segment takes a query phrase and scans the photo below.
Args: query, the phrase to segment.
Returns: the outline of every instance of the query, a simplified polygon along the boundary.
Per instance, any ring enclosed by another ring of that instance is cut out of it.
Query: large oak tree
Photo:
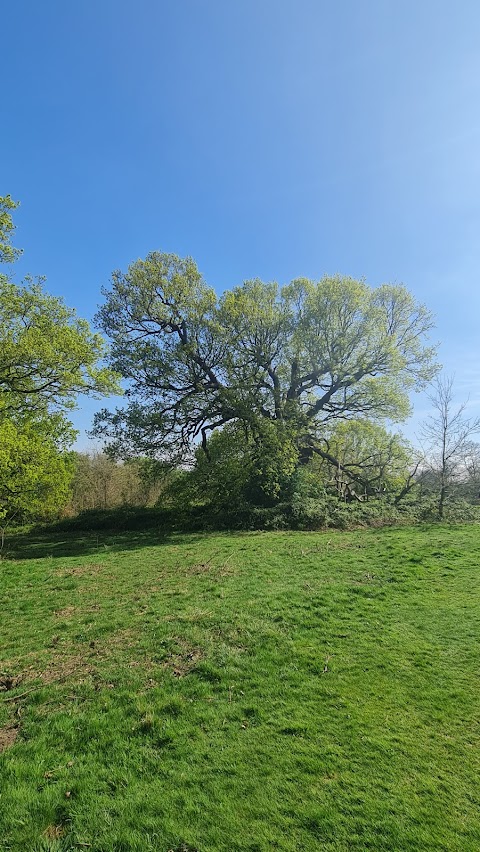
[[[274,428],[282,441],[294,442],[300,463],[316,453],[337,467],[339,463],[325,441],[328,423],[337,419],[362,418],[402,420],[409,414],[409,391],[423,387],[435,375],[434,350],[425,342],[433,321],[430,314],[403,286],[387,284],[376,288],[348,277],[334,276],[315,281],[299,279],[284,287],[254,279],[219,296],[205,283],[193,260],[162,253],[153,253],[131,265],[126,272],[116,271],[98,317],[100,325],[113,341],[111,366],[127,380],[128,406],[113,413],[105,410],[96,418],[95,433],[109,438],[111,450],[124,458],[139,453],[179,460],[199,440],[208,455],[208,435],[228,423],[237,422],[258,442]]]

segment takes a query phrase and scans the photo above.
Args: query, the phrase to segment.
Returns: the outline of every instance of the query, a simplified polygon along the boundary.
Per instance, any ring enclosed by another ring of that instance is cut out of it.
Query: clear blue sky
[[[480,412],[480,367],[478,357],[480,238],[480,5],[477,0],[237,0],[79,0],[18,0],[2,8],[2,128],[0,134],[0,192],[21,200],[16,243],[26,250],[15,272],[47,275],[47,288],[91,320],[111,272],[154,249],[193,255],[209,283],[220,291],[253,276],[285,282],[300,275],[316,278],[334,271],[365,278],[373,285],[387,281],[402,282],[435,312],[443,364],[456,373],[459,395],[470,394],[472,411]],[[78,428],[88,428],[95,406],[89,401],[75,417]],[[426,403],[420,399],[417,418]]]

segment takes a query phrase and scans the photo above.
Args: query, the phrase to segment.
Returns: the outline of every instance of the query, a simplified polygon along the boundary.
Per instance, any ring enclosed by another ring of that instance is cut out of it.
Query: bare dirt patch
[[[183,572],[187,575],[196,575],[209,574],[218,577],[230,576],[236,573],[237,569],[230,563],[236,554],[233,553],[221,562],[216,558],[219,554],[214,554],[210,559],[205,562],[194,564],[185,568]]]
[[[1,753],[13,745],[19,733],[19,728],[15,725],[8,725],[0,729],[0,753]]]
[[[91,576],[96,575],[104,571],[106,567],[106,563],[87,563],[89,564],[60,569],[58,573],[63,577],[78,577],[87,575]]]
[[[178,638],[177,643],[179,650],[171,653],[163,663],[163,667],[171,671],[175,677],[183,677],[191,672],[200,661],[204,659],[204,652],[199,647],[191,646]]]
[[[72,616],[76,611],[77,608],[74,606],[68,606],[62,609],[56,610],[55,611],[55,616],[58,618],[68,618]]]
[[[98,663],[125,657],[123,665],[143,667],[150,675],[153,669],[166,666],[180,676],[188,672],[202,656],[199,649],[187,647],[175,640],[176,648],[164,664],[153,661],[139,645],[138,630],[132,628],[113,632],[101,641],[92,641],[80,645],[61,644],[58,636],[53,636],[48,649],[48,655],[41,651],[9,662],[8,674],[2,672],[0,676],[0,701],[15,705],[31,694],[45,686],[49,686],[58,683],[81,683],[92,677],[98,689],[100,682],[98,678]],[[17,690],[21,684],[23,689]],[[30,659],[25,667],[28,656]]]
[[[93,660],[94,652],[80,654],[67,651],[60,652],[60,649],[47,661],[38,661],[14,677],[8,679],[14,682],[9,691],[13,691],[22,683],[26,688],[20,692],[3,698],[4,703],[15,704],[39,689],[43,686],[67,681],[74,677],[80,681],[94,672]]]
[[[93,672],[93,668],[91,662],[85,655],[77,654],[70,656],[57,654],[48,664],[46,668],[36,676],[41,677],[42,683],[48,685],[57,682],[67,680],[75,674],[79,674],[85,676]]]
[[[8,674],[2,674],[0,677],[0,692],[9,691],[16,688],[20,684],[22,680],[22,675],[13,676]]]

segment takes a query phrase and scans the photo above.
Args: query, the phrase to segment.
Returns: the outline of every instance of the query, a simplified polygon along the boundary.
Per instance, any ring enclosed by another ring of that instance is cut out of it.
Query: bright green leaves
[[[11,239],[15,230],[15,226],[10,212],[18,207],[18,202],[14,202],[11,197],[8,195],[0,198],[0,263],[11,263],[15,261],[21,253],[21,250],[14,248],[11,244]]]
[[[107,293],[107,303],[100,309],[99,318],[103,327],[118,344],[124,338],[146,337],[160,329],[168,333],[180,329],[185,323],[194,324],[203,320],[215,306],[216,299],[214,291],[205,285],[194,261],[190,258],[183,260],[175,255],[155,252],[148,255],[145,260],[138,260],[130,266],[126,274],[116,271],[112,277],[113,289]]]
[[[431,316],[402,286],[369,287],[365,282],[339,276],[313,281],[300,278],[282,289],[275,283],[252,279],[218,297],[205,284],[192,260],[156,253],[132,265],[125,274],[115,273],[105,306],[100,310],[100,322],[113,341],[113,366],[128,381],[129,408],[97,418],[96,433],[111,440],[114,451],[125,457],[139,452],[163,458],[189,453],[197,442],[215,447],[212,431],[234,423],[249,436],[248,464],[266,500],[279,498],[299,459],[314,451],[334,421],[360,418],[401,420],[409,414],[409,391],[426,383],[435,372],[432,349],[426,346],[426,337],[432,324]]]
[[[401,420],[409,414],[408,392],[413,386],[422,387],[430,380],[436,368],[433,362],[434,349],[425,347],[425,339],[433,323],[428,311],[416,302],[404,287],[387,285],[373,290],[363,281],[337,276],[314,282],[303,279],[294,282],[283,290],[283,295],[292,307],[295,317],[291,339],[291,357],[297,367],[295,394],[299,399],[306,391],[323,390],[319,400],[312,401],[311,415],[315,418],[323,412],[328,416],[358,413]]]
[[[106,353],[105,345],[100,335],[92,333],[87,322],[78,318],[73,310],[66,307],[62,300],[45,293],[39,283],[29,280],[21,287],[0,276],[0,412],[19,411],[31,412],[73,407],[77,393],[103,394],[118,391],[116,378],[110,369],[97,364]]]
[[[156,393],[168,395],[176,387],[191,383],[200,385],[208,373],[209,365],[217,359],[217,350],[224,345],[215,336],[213,315],[216,299],[214,291],[206,286],[193,260],[183,260],[172,254],[151,253],[144,261],[140,260],[131,265],[125,275],[118,271],[113,274],[112,289],[107,294],[106,302],[99,312],[98,320],[104,330],[113,339],[111,365],[131,381],[140,398]]]
[[[22,522],[35,517],[45,518],[54,513],[67,502],[73,469],[72,456],[65,450],[72,439],[72,432],[60,416],[47,418],[27,418],[20,421],[10,418],[0,418],[0,527],[5,528],[11,521]]]
[[[388,432],[382,425],[363,418],[352,421],[340,421],[334,424],[326,436],[326,443],[328,450],[341,464],[344,478],[352,477],[363,484],[370,494],[394,494],[400,490],[408,477],[413,465],[413,449],[401,435]]]
[[[67,451],[75,435],[63,412],[74,407],[78,393],[101,395],[120,391],[117,376],[102,362],[106,355],[106,346],[101,336],[92,332],[87,322],[81,319],[58,298],[53,297],[43,290],[41,280],[28,279],[19,285],[0,273],[0,517],[4,526],[10,520],[23,520],[35,517],[46,517],[66,503],[72,471],[70,456]],[[18,205],[8,196],[0,199],[0,262],[13,262],[19,253],[10,243],[14,227],[10,212]]]

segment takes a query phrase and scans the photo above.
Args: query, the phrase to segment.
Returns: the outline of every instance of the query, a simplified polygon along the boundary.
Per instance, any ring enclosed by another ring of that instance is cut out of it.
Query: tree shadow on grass
[[[174,543],[185,544],[213,535],[220,531],[202,509],[188,513],[154,508],[122,506],[116,509],[98,510],[88,510],[75,517],[61,520],[46,526],[20,530],[10,536],[3,552],[4,557],[21,560],[54,557],[72,557],[131,550]]]
[[[4,554],[6,558],[18,560],[39,559],[53,557],[73,557],[133,550],[149,547],[173,544],[187,544],[215,534],[210,532],[185,532],[161,531],[153,529],[144,531],[102,531],[97,532],[77,531],[68,533],[52,531],[23,533],[12,537],[6,544]]]

